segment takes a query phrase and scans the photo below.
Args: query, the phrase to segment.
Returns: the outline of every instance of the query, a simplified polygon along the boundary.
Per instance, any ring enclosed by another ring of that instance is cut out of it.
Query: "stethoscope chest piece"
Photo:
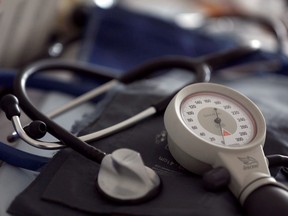
[[[160,190],[161,182],[159,177],[156,172],[149,168],[150,167],[145,166],[139,153],[133,150],[123,148],[116,150],[111,154],[104,157],[101,164],[98,176],[98,180],[97,185],[98,189],[103,195],[109,199],[117,202],[126,203],[137,203],[145,201],[150,199],[157,195]]]

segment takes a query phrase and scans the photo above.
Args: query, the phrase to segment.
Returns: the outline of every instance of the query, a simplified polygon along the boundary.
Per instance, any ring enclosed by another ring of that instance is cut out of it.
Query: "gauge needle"
[[[225,141],[222,128],[221,123],[221,118],[219,118],[217,110],[217,108],[214,108],[214,110],[216,114],[216,119],[214,119],[214,122],[217,124],[219,124],[219,127],[221,131],[221,135],[223,140],[223,144],[225,144]]]

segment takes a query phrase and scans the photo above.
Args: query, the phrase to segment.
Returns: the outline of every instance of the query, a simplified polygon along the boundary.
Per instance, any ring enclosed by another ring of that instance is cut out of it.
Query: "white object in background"
[[[0,68],[13,68],[21,66],[24,64],[29,62],[49,51],[48,50],[49,40],[52,34],[56,32],[62,35],[72,35],[74,30],[70,17],[75,7],[89,0],[6,0],[0,0]]]
[[[51,29],[53,29],[55,24],[55,19],[57,4],[57,0],[2,0],[0,4],[0,27],[1,31],[0,36],[0,64],[2,68],[10,68],[32,59],[39,54],[51,33]]]

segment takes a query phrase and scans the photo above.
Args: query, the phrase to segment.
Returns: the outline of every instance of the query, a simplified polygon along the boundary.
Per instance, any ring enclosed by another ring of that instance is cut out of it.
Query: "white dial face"
[[[231,98],[218,93],[206,92],[204,93],[199,93],[188,96],[182,103],[180,109],[181,114],[186,126],[190,129],[192,133],[208,142],[220,145],[229,146],[242,146],[250,143],[255,136],[256,130],[256,125],[254,120],[248,110]]]

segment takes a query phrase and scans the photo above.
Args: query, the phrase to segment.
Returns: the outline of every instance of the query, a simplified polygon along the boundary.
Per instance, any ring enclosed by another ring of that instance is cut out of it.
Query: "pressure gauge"
[[[185,168],[190,171],[200,175],[213,168],[221,166],[227,168],[231,176],[230,189],[239,199],[243,201],[249,193],[260,185],[274,180],[270,175],[266,159],[263,152],[262,146],[264,145],[266,133],[266,127],[264,118],[260,110],[252,101],[242,94],[237,91],[222,85],[210,83],[197,83],[186,87],[179,91],[177,95],[172,99],[165,112],[164,119],[165,127],[168,133],[168,143],[169,149],[174,158]]]
[[[235,147],[249,144],[253,139],[257,130],[255,121],[248,109],[240,104],[232,98],[219,93],[211,92],[205,92],[193,94],[184,99],[180,106],[181,117],[188,129],[196,136],[200,137],[206,141],[215,144],[231,147]]]

